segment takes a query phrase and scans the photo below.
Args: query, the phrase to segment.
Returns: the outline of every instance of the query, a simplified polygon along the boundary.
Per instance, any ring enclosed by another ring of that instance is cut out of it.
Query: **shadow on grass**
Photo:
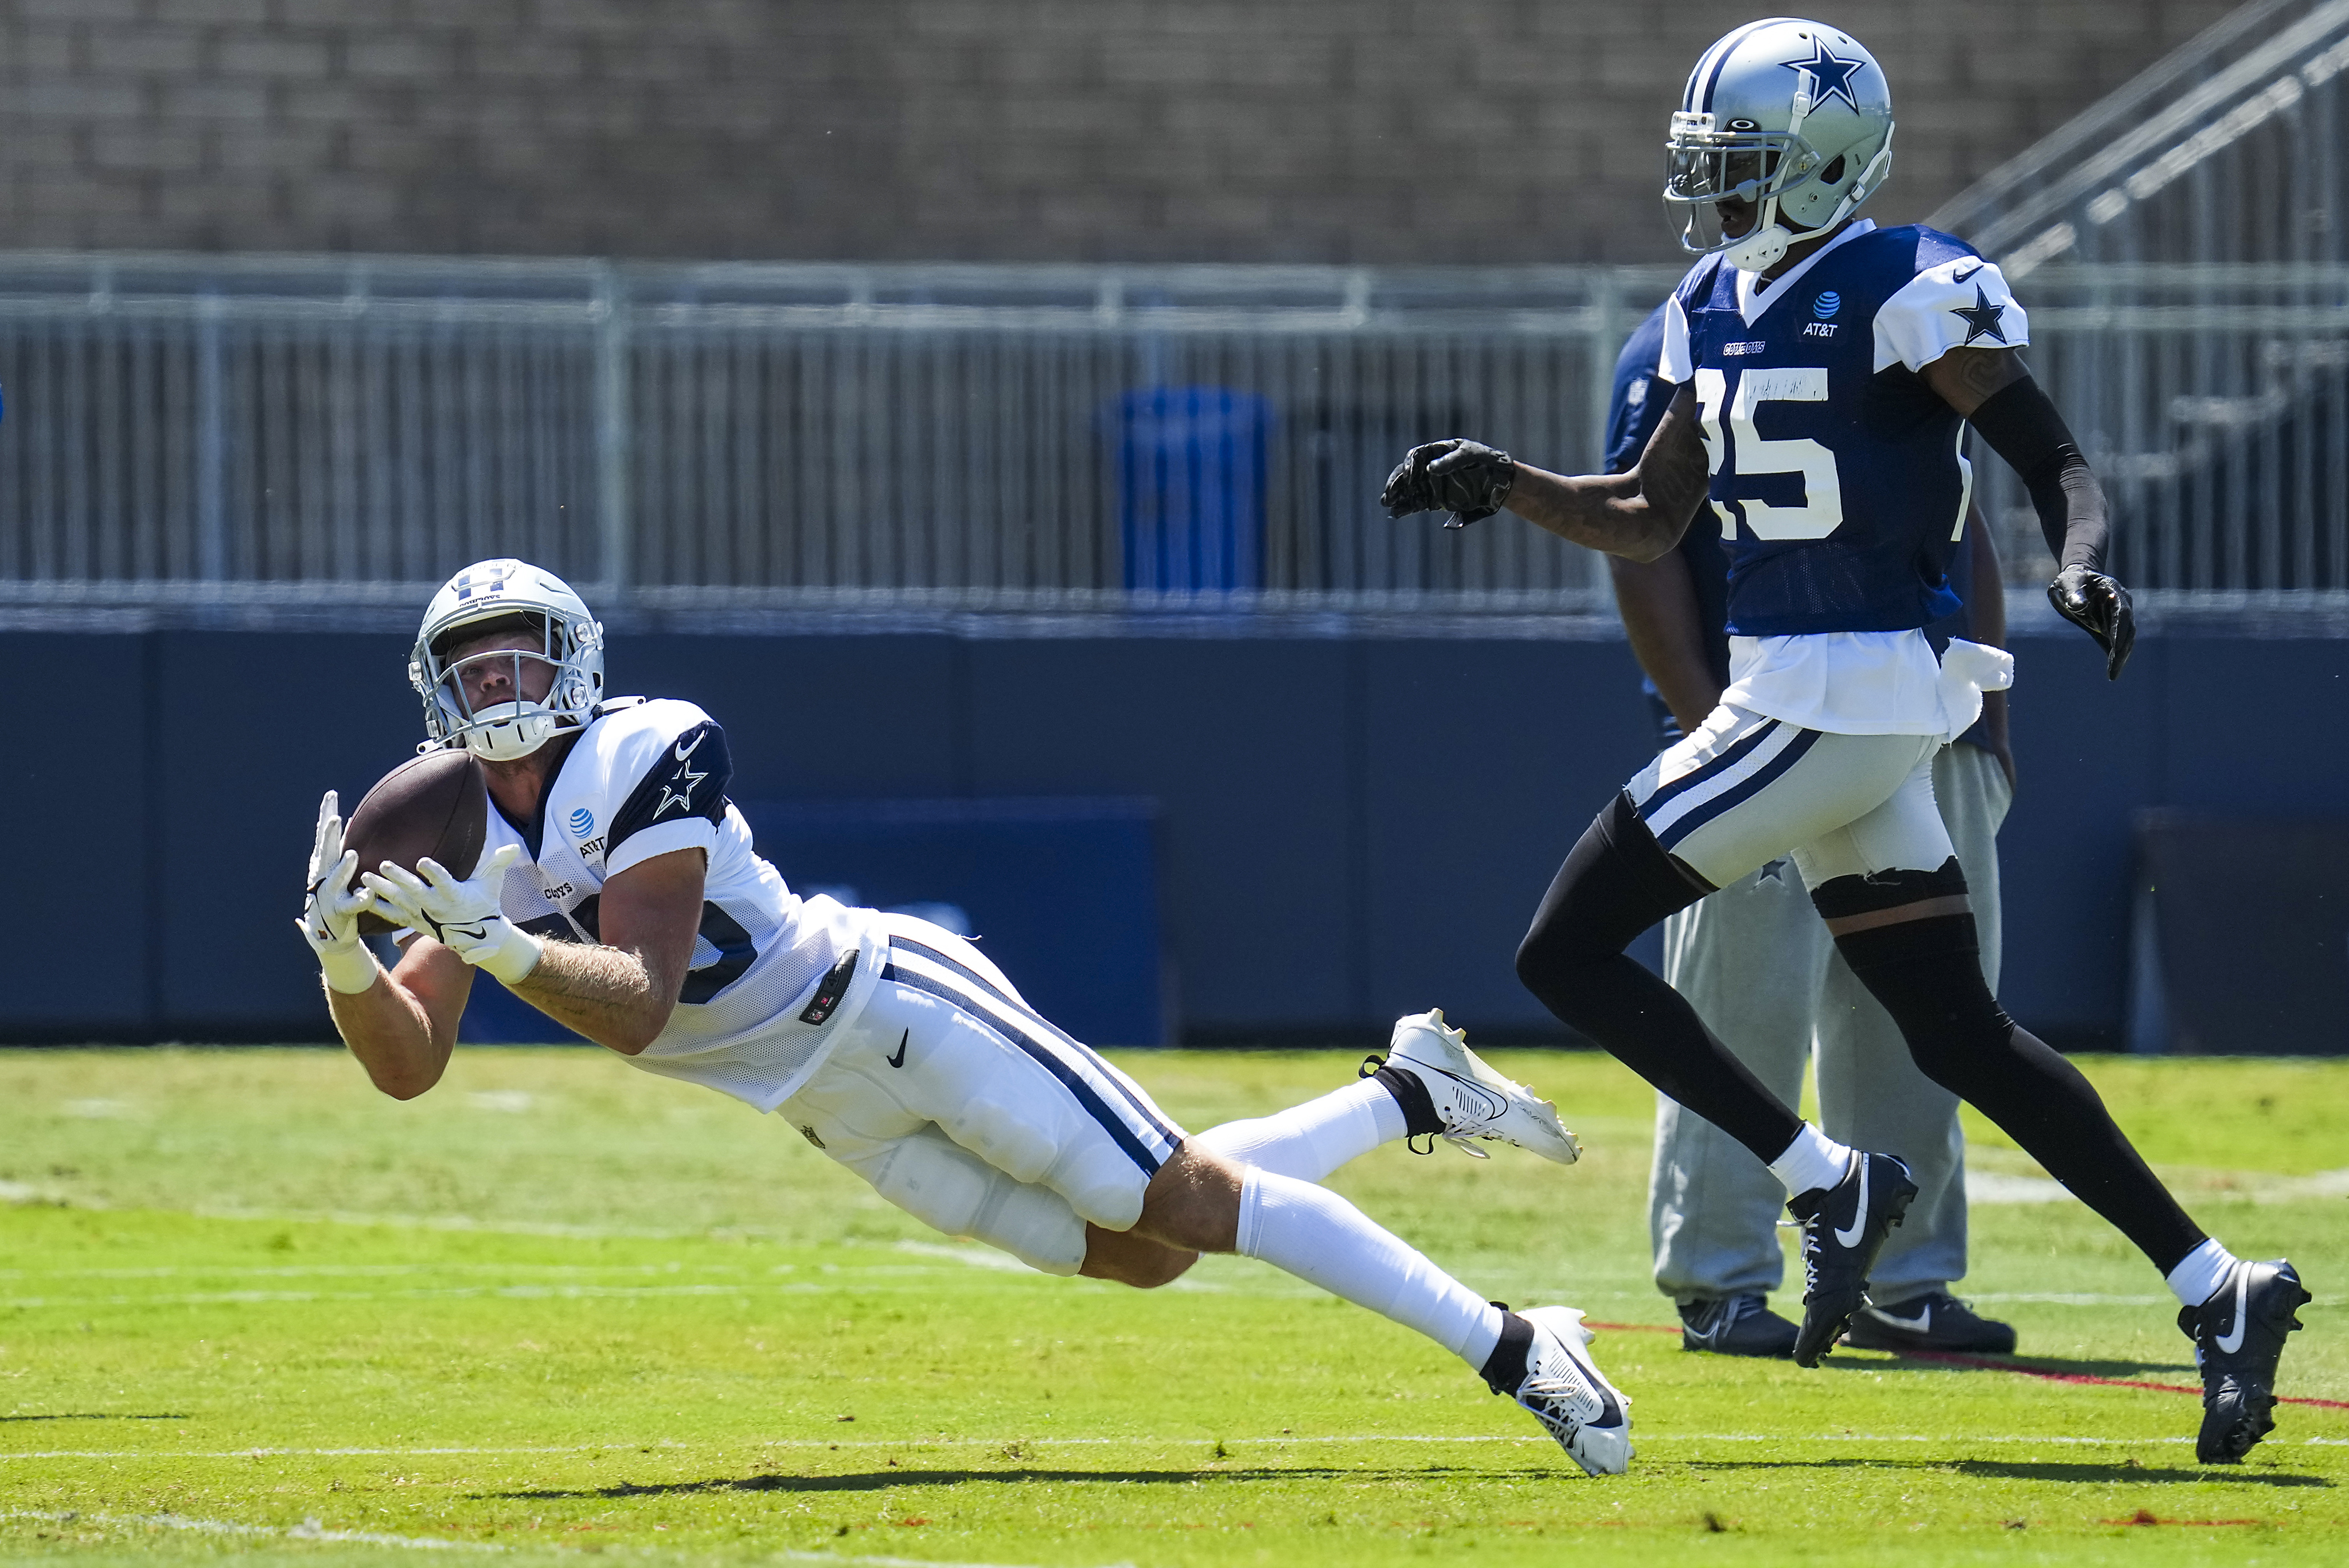
[[[903,1487],[944,1486],[979,1481],[1019,1484],[1038,1482],[1183,1485],[1212,1480],[1253,1481],[1341,1480],[1359,1482],[1471,1479],[1481,1481],[1553,1480],[1559,1473],[1554,1469],[1486,1470],[1433,1465],[1416,1469],[1249,1467],[1204,1469],[1107,1470],[1022,1469],[998,1470],[927,1470],[895,1468],[874,1472],[799,1476],[772,1473],[669,1483],[616,1483],[608,1487],[476,1494],[476,1498],[543,1501],[603,1499],[749,1491],[817,1492],[875,1491]]]
[[[1846,1371],[1884,1371],[1887,1362],[1873,1355],[1889,1355],[1893,1365],[1908,1370],[1951,1372],[2000,1371],[2013,1374],[2119,1379],[2142,1376],[2148,1374],[2175,1375],[2192,1380],[2199,1376],[2193,1363],[2070,1359],[2033,1356],[1889,1353],[1871,1353],[1867,1360],[1846,1350],[1823,1357],[1821,1366]]]
[[[2228,1483],[2279,1488],[2333,1489],[2337,1483],[2322,1476],[2240,1469],[2234,1467],[2159,1468],[2092,1462],[1866,1458],[1771,1460],[1682,1460],[1691,1470],[1868,1469],[1940,1472],[1980,1478],[2068,1483]]]
[[[146,1414],[114,1413],[61,1413],[0,1416],[0,1422],[88,1420],[160,1421],[190,1419],[187,1415],[171,1413]]]

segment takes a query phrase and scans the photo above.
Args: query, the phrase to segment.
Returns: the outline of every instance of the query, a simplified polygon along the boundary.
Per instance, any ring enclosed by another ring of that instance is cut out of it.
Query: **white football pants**
[[[776,1110],[832,1158],[857,1172],[884,1197],[942,1232],[988,1242],[1049,1273],[1074,1275],[1085,1257],[1084,1222],[1124,1231],[1139,1219],[1148,1181],[1185,1137],[1132,1078],[1037,1014],[997,967],[969,942],[924,920],[892,915],[885,921],[890,939],[878,987],[812,1079]]]

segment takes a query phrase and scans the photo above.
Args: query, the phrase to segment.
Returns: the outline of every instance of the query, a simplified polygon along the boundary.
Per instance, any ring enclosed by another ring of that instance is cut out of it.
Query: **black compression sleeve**
[[[2110,533],[2104,493],[2058,411],[2034,379],[2027,375],[1995,392],[1974,410],[1969,421],[1993,451],[2012,465],[2026,484],[2049,547],[2060,568],[2078,565],[2101,572]]]

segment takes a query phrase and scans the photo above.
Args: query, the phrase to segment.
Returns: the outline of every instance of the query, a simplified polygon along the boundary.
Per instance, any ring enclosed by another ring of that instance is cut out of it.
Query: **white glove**
[[[309,865],[306,903],[297,926],[319,960],[328,987],[340,993],[356,994],[372,988],[380,971],[374,956],[360,939],[357,929],[358,916],[373,908],[377,899],[371,891],[349,889],[357,855],[345,849],[337,792],[328,791],[322,799]]]
[[[509,843],[493,853],[470,880],[459,879],[430,857],[420,859],[415,874],[388,861],[379,869],[361,876],[384,917],[447,946],[463,960],[511,986],[526,977],[540,962],[543,942],[509,921],[502,912],[502,890],[506,873],[521,854],[519,846]]]

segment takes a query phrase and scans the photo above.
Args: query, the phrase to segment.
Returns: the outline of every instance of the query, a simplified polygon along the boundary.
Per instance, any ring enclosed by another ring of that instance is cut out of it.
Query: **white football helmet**
[[[438,591],[427,607],[409,664],[409,680],[421,700],[429,739],[419,751],[460,743],[484,761],[510,761],[531,754],[562,730],[585,726],[601,700],[604,683],[603,628],[572,588],[555,575],[517,559],[497,559],[465,567]],[[492,703],[475,713],[464,691],[463,672],[492,661],[510,661],[512,701]],[[517,649],[487,651],[451,660],[450,649],[489,635],[511,630],[528,633],[539,643],[536,653]],[[524,700],[526,663],[552,667],[552,682],[543,701]]]
[[[1681,109],[1671,117],[1664,200],[1678,213],[1683,248],[1697,254],[1720,252],[1737,268],[1760,271],[1779,260],[1791,244],[1831,229],[1849,217],[1888,176],[1894,124],[1888,83],[1873,55],[1847,34],[1816,22],[1773,17],[1739,27],[1709,47],[1690,75]],[[1720,206],[1733,202],[1754,209],[1744,234],[1726,234]]]

